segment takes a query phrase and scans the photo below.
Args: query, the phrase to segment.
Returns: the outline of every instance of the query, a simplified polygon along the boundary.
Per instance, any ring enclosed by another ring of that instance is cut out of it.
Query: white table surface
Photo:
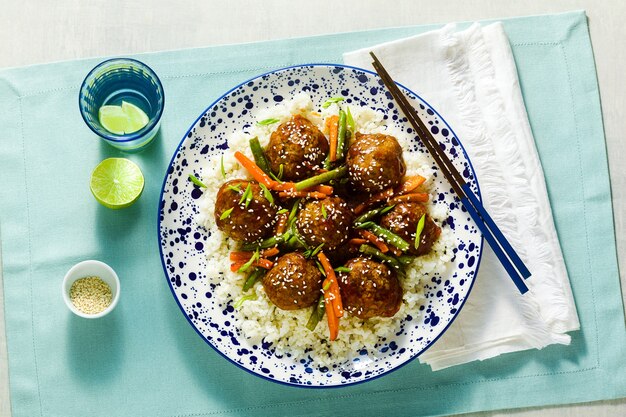
[[[133,0],[2,0],[0,7],[0,68],[13,67],[71,59],[256,41],[398,26],[501,18],[585,9],[588,16],[600,88],[611,177],[618,255],[622,272],[626,269],[626,227],[625,223],[626,167],[621,160],[626,153],[626,143],[621,132],[626,115],[626,84],[624,80],[624,65],[626,61],[626,3],[622,0],[605,1],[583,0],[524,0],[512,2],[488,0],[454,0],[442,2],[405,0],[394,1],[394,8],[382,1],[358,0],[300,2],[292,0],[239,1],[207,0],[200,1],[168,0],[139,1]],[[469,414],[474,417],[501,416],[535,417],[574,416],[626,416],[626,399],[585,404]],[[4,326],[4,310],[0,308],[0,417],[10,417],[6,341]],[[626,288],[626,278],[621,273],[622,288]],[[2,305],[2,288],[0,284],[0,305]],[[330,19],[328,10],[335,10]]]

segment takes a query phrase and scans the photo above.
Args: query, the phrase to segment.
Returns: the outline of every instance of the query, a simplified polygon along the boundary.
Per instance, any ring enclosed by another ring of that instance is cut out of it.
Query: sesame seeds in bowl
[[[68,308],[76,315],[84,318],[93,319],[103,317],[112,311],[118,303],[120,292],[120,284],[119,279],[116,273],[111,267],[104,263],[96,260],[87,260],[74,265],[66,274],[63,280],[62,287],[62,296]]]

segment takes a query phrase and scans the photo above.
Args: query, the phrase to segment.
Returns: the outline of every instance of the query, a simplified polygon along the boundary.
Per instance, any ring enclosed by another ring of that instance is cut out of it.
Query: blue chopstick
[[[462,203],[489,244],[522,295],[527,292],[528,288],[524,282],[531,274],[478,199],[431,134],[422,121],[415,110],[410,104],[374,54],[369,52],[374,60],[373,66],[402,110],[437,163],[444,175],[448,180]]]
[[[471,190],[470,186],[467,183],[461,187],[469,199],[493,234],[495,238],[500,244],[524,279],[530,278],[531,274],[517,253],[510,244],[481,203]]]

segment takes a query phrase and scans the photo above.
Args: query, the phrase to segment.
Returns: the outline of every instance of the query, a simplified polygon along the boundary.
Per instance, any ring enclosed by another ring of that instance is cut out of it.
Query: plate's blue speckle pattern
[[[196,121],[182,140],[168,168],[161,195],[158,230],[162,262],[172,293],[191,324],[202,337],[221,354],[239,366],[260,376],[278,382],[308,387],[343,386],[372,379],[399,367],[417,356],[433,343],[446,329],[459,311],[470,291],[479,265],[482,251],[482,238],[465,210],[455,197],[453,191],[433,163],[437,204],[447,204],[451,213],[443,224],[454,231],[456,244],[451,268],[446,276],[434,275],[425,277],[426,300],[419,309],[402,318],[399,330],[391,340],[382,338],[373,350],[354,351],[352,359],[340,365],[321,366],[308,359],[295,360],[288,354],[278,355],[271,343],[251,344],[236,327],[235,311],[231,300],[218,300],[214,295],[215,286],[206,277],[217,273],[208,269],[205,248],[208,232],[197,224],[198,201],[203,191],[188,180],[189,174],[200,175],[208,157],[224,153],[228,148],[227,138],[235,131],[246,131],[255,121],[254,115],[258,110],[280,103],[298,93],[307,92],[318,106],[331,97],[343,96],[347,104],[372,108],[383,113],[385,121],[413,136],[414,132],[377,76],[367,71],[336,65],[308,65],[288,68],[265,74],[236,87],[212,104]],[[431,131],[476,193],[478,186],[470,161],[450,126],[422,99],[405,89],[415,107],[430,127]],[[428,153],[415,137],[410,152]]]

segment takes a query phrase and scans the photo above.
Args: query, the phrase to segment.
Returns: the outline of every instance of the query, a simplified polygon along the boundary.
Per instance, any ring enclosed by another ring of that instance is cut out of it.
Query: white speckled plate
[[[344,96],[347,104],[372,108],[385,114],[386,122],[414,137],[414,144],[404,158],[410,158],[410,152],[426,153],[409,124],[397,108],[378,76],[368,71],[345,66],[320,64],[290,67],[264,74],[237,86],[213,103],[188,130],[173,156],[164,179],[159,210],[159,239],[162,262],[169,286],[184,315],[202,338],[219,353],[238,366],[261,377],[282,383],[308,387],[344,386],[373,379],[396,369],[421,354],[443,334],[459,312],[470,292],[478,269],[482,252],[482,237],[442,176],[435,173],[436,204],[446,204],[451,212],[444,226],[452,229],[455,242],[453,262],[445,276],[435,275],[426,277],[426,304],[402,319],[400,330],[394,338],[380,341],[375,352],[353,352],[354,358],[334,367],[318,366],[310,360],[295,360],[288,355],[275,355],[273,346],[267,343],[251,344],[234,325],[234,310],[231,300],[217,300],[206,278],[212,272],[208,269],[204,244],[209,233],[195,222],[201,190],[188,181],[188,174],[200,172],[208,157],[228,151],[227,137],[255,122],[251,114],[301,92],[307,92],[318,106],[330,97]],[[470,162],[459,140],[444,119],[417,95],[405,89],[415,107],[468,183],[478,192],[478,185]]]

